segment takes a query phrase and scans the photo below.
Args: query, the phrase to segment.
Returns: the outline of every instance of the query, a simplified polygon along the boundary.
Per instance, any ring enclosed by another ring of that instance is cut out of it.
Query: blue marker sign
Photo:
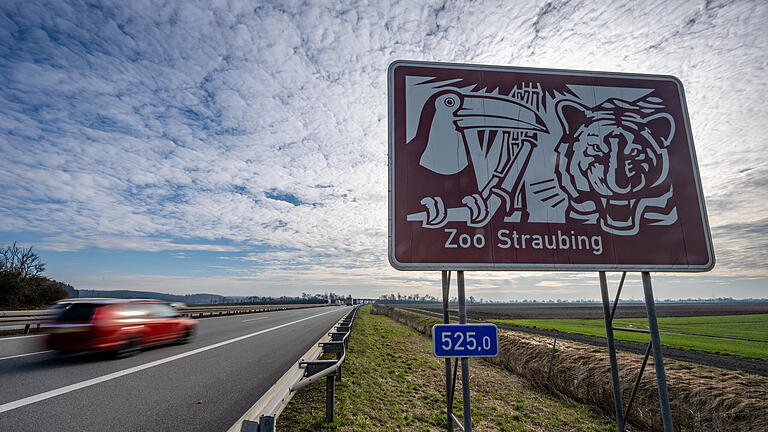
[[[445,358],[468,357],[492,357],[498,355],[498,338],[497,327],[492,324],[438,324],[433,326],[432,330],[433,342],[433,351],[435,356]]]

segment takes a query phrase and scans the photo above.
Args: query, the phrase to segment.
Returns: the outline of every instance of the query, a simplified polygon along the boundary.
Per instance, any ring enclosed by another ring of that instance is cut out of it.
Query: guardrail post
[[[248,420],[244,420],[241,427],[240,432],[276,432],[276,425],[275,418],[271,416],[264,415],[260,417],[259,422],[252,421]]]
[[[259,432],[259,423],[257,423],[253,421],[248,420],[244,420],[241,426],[240,432]]]
[[[276,432],[276,424],[274,416],[261,416],[259,424],[259,432]]]
[[[334,376],[330,375],[326,377],[326,422],[333,422],[334,418],[334,400],[335,380]]]

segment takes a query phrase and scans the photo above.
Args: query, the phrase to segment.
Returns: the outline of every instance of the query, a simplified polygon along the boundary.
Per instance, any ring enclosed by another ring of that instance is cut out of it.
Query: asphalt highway
[[[114,360],[98,355],[75,355],[60,357],[42,347],[44,335],[0,339],[0,431],[207,431],[226,431],[269,389],[289,367],[330,329],[351,307],[323,307],[203,319],[199,321],[198,333],[191,343],[183,345],[168,345],[144,350],[132,357]]]

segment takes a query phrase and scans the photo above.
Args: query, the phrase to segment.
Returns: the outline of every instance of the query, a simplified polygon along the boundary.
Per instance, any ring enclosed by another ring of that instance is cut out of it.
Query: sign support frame
[[[627,272],[623,272],[614,301],[612,305],[609,296],[606,272],[600,270],[599,275],[606,332],[606,340],[609,353],[617,428],[617,432],[626,432],[626,422],[650,354],[653,353],[658,393],[664,432],[673,432],[674,430],[660,339],[650,273],[641,271],[649,330],[629,329],[613,326],[613,322]],[[471,396],[469,374],[469,358],[463,357],[456,360],[452,368],[450,358],[445,359],[446,410],[447,432],[454,432],[454,421],[460,430],[468,432],[472,431],[471,406]],[[649,334],[650,341],[625,409],[623,405],[614,334],[614,330],[639,332]],[[463,409],[465,414],[463,426],[453,414],[453,398],[455,391],[458,360],[461,360]],[[458,291],[458,312],[459,324],[466,324],[467,319],[465,293],[464,270],[456,271]],[[451,271],[442,270],[443,324],[450,324],[450,313],[449,306]]]
[[[604,271],[600,271],[599,275],[606,332],[606,340],[609,353],[617,428],[617,432],[626,432],[626,424],[636,392],[638,388],[651,351],[653,352],[655,371],[664,432],[673,432],[674,429],[666,380],[666,376],[657,320],[657,316],[653,294],[650,273],[646,271],[641,272],[649,330],[629,329],[614,327],[612,323],[621,294],[626,272],[623,272],[612,308],[610,303],[606,276]],[[638,332],[649,334],[650,341],[625,410],[623,406],[614,335],[613,330]]]

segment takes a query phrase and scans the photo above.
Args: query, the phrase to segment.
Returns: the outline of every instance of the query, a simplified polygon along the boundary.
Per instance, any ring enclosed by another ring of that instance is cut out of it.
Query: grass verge
[[[768,413],[765,409],[765,402],[768,398],[768,378],[678,361],[667,360],[665,366],[675,429],[681,432],[768,432]],[[567,340],[558,341],[550,380],[546,374],[551,353],[552,338],[500,329],[499,334],[499,356],[484,359],[491,363],[501,367],[524,379],[534,387],[560,395],[600,410],[609,417],[614,414],[612,389],[609,377],[609,364],[606,349]],[[654,369],[651,360],[641,380],[629,418],[632,424],[644,430],[662,431]],[[436,318],[397,308],[382,306],[375,310],[428,335],[433,325],[442,321]],[[625,401],[635,380],[641,355],[618,351],[619,374]]]
[[[709,353],[722,354],[751,359],[768,360],[768,314],[749,315],[678,317],[666,317],[658,318],[662,345],[682,349]],[[519,320],[490,320],[495,323],[546,329],[593,336],[605,337],[604,321],[600,319],[523,319]],[[641,329],[648,329],[647,320],[643,318],[616,318],[613,326]],[[613,336],[619,340],[643,343],[648,343],[648,336],[644,334],[615,331]]]
[[[369,307],[364,307],[359,313],[354,325],[347,358],[343,371],[344,379],[336,388],[335,422],[325,424],[325,382],[319,383],[298,392],[278,419],[278,429],[294,431],[445,431],[444,400],[444,362],[432,355],[430,339],[411,328],[382,315],[372,315]],[[611,431],[615,428],[609,419],[593,412],[581,405],[561,400],[533,388],[520,378],[503,369],[485,362],[472,360],[471,367],[473,418],[474,431]],[[459,376],[456,394],[455,415],[461,419],[461,387]]]

